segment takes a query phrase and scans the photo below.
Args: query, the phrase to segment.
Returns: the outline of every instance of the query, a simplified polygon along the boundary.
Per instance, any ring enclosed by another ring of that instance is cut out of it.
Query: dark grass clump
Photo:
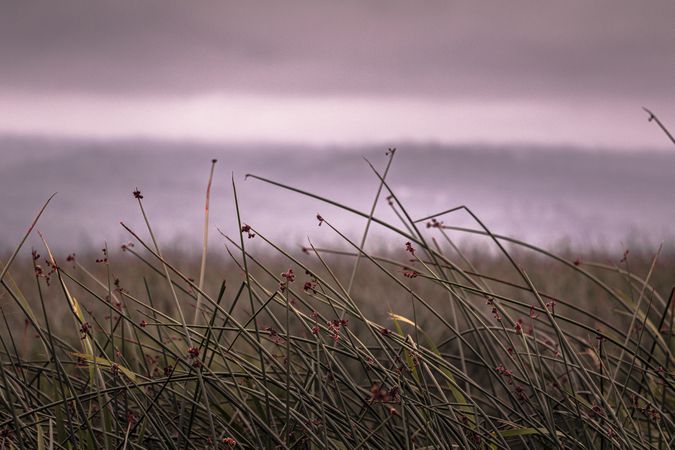
[[[119,251],[105,248],[95,257],[54,257],[48,246],[34,251],[31,265],[16,258],[26,238],[5,261],[1,274],[4,329],[0,336],[0,444],[1,448],[137,449],[228,448],[314,448],[365,449],[516,448],[669,449],[674,445],[673,325],[672,250],[663,250],[647,259],[626,253],[609,264],[562,256],[492,232],[464,205],[428,218],[413,220],[385,179],[394,150],[383,173],[373,170],[381,182],[370,212],[363,212],[254,175],[248,177],[327,202],[368,220],[360,242],[353,242],[331,223],[330,217],[317,215],[315,223],[345,242],[341,248],[315,248],[310,242],[303,253],[289,252],[267,239],[264,231],[242,221],[236,207],[239,236],[225,237],[230,254],[225,279],[207,271],[208,223],[208,191],[202,259],[190,265],[164,254],[145,214],[141,191],[133,192],[148,227],[143,233],[123,225],[132,240]],[[364,250],[371,223],[387,229],[400,251],[372,254]],[[491,248],[465,252],[452,239],[457,233],[483,238]],[[380,197],[386,195],[401,224],[384,223],[374,215]],[[461,230],[440,220],[445,214],[469,214],[477,227]],[[249,253],[245,247],[251,238],[267,244],[267,252]]]

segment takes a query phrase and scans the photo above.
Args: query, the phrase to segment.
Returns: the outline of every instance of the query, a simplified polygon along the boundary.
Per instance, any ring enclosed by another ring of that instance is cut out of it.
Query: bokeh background
[[[44,200],[53,192],[59,192],[38,227],[54,247],[70,252],[128,240],[118,222],[141,227],[141,218],[130,192],[139,187],[161,240],[185,249],[200,241],[205,187],[211,158],[218,158],[212,203],[211,225],[231,234],[236,223],[230,185],[232,175],[239,186],[244,220],[277,240],[300,245],[310,236],[318,241],[334,239],[313,218],[319,211],[353,237],[360,235],[366,222],[315,201],[243,177],[253,172],[368,210],[379,182],[361,156],[383,170],[387,147],[398,149],[388,180],[416,218],[462,204],[472,207],[494,231],[547,246],[618,247],[634,243],[653,249],[661,242],[672,243],[675,232],[675,148],[641,108],[647,106],[675,129],[675,3],[668,1],[473,2],[309,1],[272,2],[182,1],[25,1],[0,2],[0,247],[14,246]],[[462,213],[442,218],[447,225],[474,226]],[[387,219],[394,217],[383,199],[376,214]],[[376,227],[373,246],[388,242]]]

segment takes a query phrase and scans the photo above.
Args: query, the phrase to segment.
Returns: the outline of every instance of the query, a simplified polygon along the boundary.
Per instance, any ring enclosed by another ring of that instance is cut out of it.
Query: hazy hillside
[[[361,156],[367,157],[380,171],[384,168],[386,148],[329,148],[217,145],[139,141],[104,142],[6,137],[0,140],[0,194],[2,245],[13,245],[41,203],[53,192],[59,192],[39,226],[53,245],[72,251],[90,244],[98,246],[106,239],[115,245],[125,239],[118,221],[140,224],[140,215],[130,193],[137,187],[143,191],[150,216],[162,238],[200,239],[204,192],[211,158],[218,158],[212,210],[212,226],[230,230],[233,225],[230,177],[233,172],[242,198],[242,217],[276,238],[295,244],[317,231],[314,216],[319,210],[349,231],[362,230],[363,222],[311,200],[254,180],[244,181],[244,174],[252,172],[336,199],[367,211],[377,188],[377,179]],[[507,148],[468,146],[409,145],[401,145],[388,178],[391,187],[406,202],[414,218],[462,204],[472,207],[495,231],[551,246],[568,237],[573,245],[602,244],[613,246],[641,232],[640,241],[653,244],[674,237],[675,211],[672,199],[675,188],[675,153],[642,152],[628,153],[552,148]],[[462,213],[443,218],[447,224],[472,225]],[[377,209],[377,216],[393,217],[384,197]]]

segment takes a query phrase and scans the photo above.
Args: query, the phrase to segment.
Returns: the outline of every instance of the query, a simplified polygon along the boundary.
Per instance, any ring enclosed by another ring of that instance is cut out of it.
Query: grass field
[[[467,207],[420,220],[411,218],[382,173],[375,172],[381,187],[370,211],[351,211],[376,224],[376,204],[388,202],[401,222],[378,224],[388,229],[390,250],[365,252],[369,226],[355,243],[331,224],[330,218],[317,215],[316,225],[342,242],[331,248],[286,249],[246,223],[235,209],[241,235],[217,237],[227,243],[225,251],[209,253],[208,192],[203,247],[190,254],[171,252],[171,243],[157,242],[149,220],[144,229],[128,229],[130,244],[72,255],[53,255],[46,243],[32,252],[20,245],[2,258],[0,302],[4,324],[0,344],[0,441],[2,448],[151,448],[327,448],[350,449],[514,448],[671,449],[675,444],[673,364],[673,301],[675,249],[671,242],[658,249],[630,248],[619,254],[599,250],[581,253],[559,248],[555,253],[492,233]],[[458,213],[475,218],[475,228],[459,230],[448,225]],[[143,193],[134,191],[140,213],[145,217]]]

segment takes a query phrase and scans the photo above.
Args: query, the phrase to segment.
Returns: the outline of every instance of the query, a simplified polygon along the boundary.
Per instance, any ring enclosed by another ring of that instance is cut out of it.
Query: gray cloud
[[[88,1],[28,2],[9,0],[0,5],[0,86],[3,90],[102,93],[137,95],[176,95],[215,91],[239,91],[295,95],[340,94],[459,98],[569,96],[624,97],[645,100],[675,95],[675,3],[668,1],[637,2],[629,0],[542,2],[508,1],[472,2],[261,2],[185,1],[92,2]]]

